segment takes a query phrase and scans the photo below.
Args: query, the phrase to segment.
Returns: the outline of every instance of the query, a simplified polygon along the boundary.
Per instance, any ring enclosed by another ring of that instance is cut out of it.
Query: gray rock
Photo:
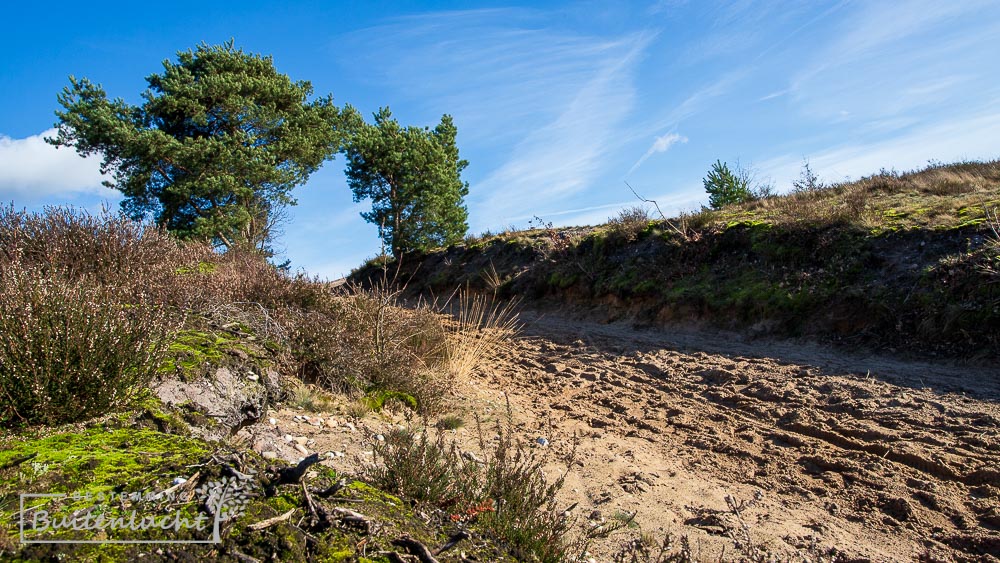
[[[153,390],[157,397],[167,405],[187,404],[191,408],[217,423],[206,427],[192,427],[193,434],[208,440],[226,440],[244,427],[264,419],[269,408],[280,397],[279,374],[273,370],[266,370],[263,378],[257,381],[250,380],[242,373],[235,373],[228,368],[220,367],[210,376],[189,381],[172,378],[155,384]]]

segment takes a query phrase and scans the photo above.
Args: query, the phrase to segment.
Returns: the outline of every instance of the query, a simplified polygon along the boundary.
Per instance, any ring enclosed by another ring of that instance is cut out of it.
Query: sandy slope
[[[546,437],[551,443],[538,451],[552,457],[551,473],[560,471],[559,457],[569,451],[575,434],[579,443],[574,466],[562,494],[582,523],[634,511],[641,531],[673,535],[676,547],[685,535],[696,559],[735,559],[759,549],[783,559],[860,558],[882,561],[918,559],[996,561],[1000,550],[1000,369],[954,367],[859,356],[791,343],[746,342],[734,335],[675,330],[637,331],[626,325],[604,325],[526,313],[524,334],[466,387],[466,406],[491,418],[499,415],[508,396],[524,440]],[[278,428],[263,425],[249,430],[256,448],[291,458],[301,457],[281,436],[307,436],[309,451],[344,451],[347,455],[328,462],[348,471],[369,457],[371,437],[400,421],[367,420],[345,430],[343,418],[335,428],[292,421],[298,411],[278,411]],[[594,559],[607,560],[625,538],[621,534],[593,545]],[[454,434],[474,450],[472,430]]]

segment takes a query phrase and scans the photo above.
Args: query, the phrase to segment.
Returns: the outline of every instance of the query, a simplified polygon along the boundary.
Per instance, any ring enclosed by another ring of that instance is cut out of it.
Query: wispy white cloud
[[[871,3],[854,4],[834,26],[833,40],[828,43],[794,75],[790,85],[793,100],[807,116],[836,120],[844,109],[859,118],[885,117],[915,112],[928,116],[948,110],[970,95],[970,88],[983,87],[990,79],[981,70],[1000,56],[1000,43],[996,43],[1000,6],[990,1],[939,2],[931,0],[910,0],[891,4]]]
[[[0,199],[35,200],[56,196],[89,194],[116,199],[117,192],[104,187],[100,183],[106,178],[100,174],[98,158],[82,158],[71,148],[57,148],[44,142],[44,137],[55,135],[55,129],[50,129],[39,134],[20,139],[0,135]]]
[[[736,85],[750,73],[748,68],[738,68],[727,72],[703,86],[686,97],[683,101],[637,129],[635,133],[635,137],[647,137],[650,131],[660,131],[674,128],[682,121],[696,115],[707,107],[712,101],[731,92]]]
[[[484,179],[470,188],[473,193],[487,194],[479,206],[479,212],[502,222],[524,208],[525,202],[540,205],[578,193],[591,185],[602,166],[601,157],[617,142],[616,132],[630,112],[634,101],[632,78],[635,63],[647,40],[640,36],[622,41],[618,50],[596,60],[592,76],[554,119],[527,134],[515,147],[509,159]]]
[[[635,72],[655,34],[641,31],[612,36],[567,31],[555,13],[523,9],[501,9],[435,13],[398,19],[348,36],[348,41],[363,42],[369,79],[399,90],[399,96],[431,113],[451,113],[459,127],[463,153],[481,153],[489,156],[475,159],[466,173],[472,183],[468,200],[473,230],[505,224],[530,207],[537,208],[575,195],[593,186],[608,165],[601,159],[623,142],[621,129],[635,106]]]
[[[636,162],[630,169],[626,175],[629,175],[637,169],[649,158],[655,154],[665,152],[671,148],[675,143],[685,143],[689,140],[685,137],[676,133],[668,133],[668,134],[656,137],[653,143],[643,156],[639,158]]]
[[[935,0],[906,0],[890,4],[874,3],[863,3],[854,17],[848,19],[844,32],[834,44],[830,46],[827,55],[821,66],[831,66],[841,64],[862,58],[877,50],[882,50],[891,44],[947,24],[954,18],[975,12],[993,3],[989,0],[971,0],[948,2],[942,2]]]
[[[524,221],[533,219],[536,217],[545,221],[550,221],[555,225],[561,226],[594,224],[579,222],[581,217],[598,216],[602,218],[607,217],[607,209],[619,209],[626,206],[631,202],[625,201],[618,202],[570,209],[558,209],[554,211],[543,211],[534,215],[526,215],[514,217],[510,220],[513,225],[518,225]]]
[[[779,90],[758,98],[757,102],[761,102],[766,101],[784,96],[789,93],[790,89],[786,88],[786,89]]]
[[[621,57],[636,39],[591,36],[552,29],[552,14],[532,10],[508,8],[433,13],[395,19],[386,24],[357,31],[342,39],[356,44],[363,57],[363,66],[353,59],[349,68],[364,68],[362,79],[398,89],[403,97],[425,106],[429,114],[449,113],[454,116],[464,143],[490,142],[493,146],[523,138],[525,130],[558,114],[587,85],[606,62]]]

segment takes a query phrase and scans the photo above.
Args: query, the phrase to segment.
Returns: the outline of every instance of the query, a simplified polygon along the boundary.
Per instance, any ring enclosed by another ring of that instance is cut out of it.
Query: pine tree
[[[709,196],[709,204],[711,208],[718,209],[730,204],[741,203],[755,199],[748,175],[735,173],[731,171],[727,164],[717,160],[703,181],[704,187]]]
[[[102,172],[113,175],[106,185],[124,193],[123,209],[133,218],[154,217],[156,222],[184,238],[204,239],[223,246],[248,245],[268,249],[275,222],[285,207],[296,203],[290,192],[340,149],[348,123],[357,118],[353,108],[337,109],[329,95],[307,102],[314,89],[307,81],[295,82],[275,69],[271,58],[243,52],[231,42],[220,46],[199,45],[196,49],[177,53],[177,62],[163,61],[164,73],[149,75],[141,106],[130,105],[119,99],[109,100],[104,90],[85,78],[71,80],[58,99],[64,110],[58,112],[57,134],[46,141],[57,146],[74,146],[80,155],[102,154]]]
[[[462,201],[468,193],[468,184],[461,179],[461,173],[469,163],[460,158],[456,141],[457,129],[450,115],[444,115],[436,128],[403,127],[393,118],[388,108],[383,108],[374,115],[374,124],[361,124],[347,143],[345,152],[348,165],[346,174],[356,202],[371,199],[373,210],[361,214],[363,218],[379,227],[379,235],[394,256],[449,245],[462,239],[467,231],[467,210]]]

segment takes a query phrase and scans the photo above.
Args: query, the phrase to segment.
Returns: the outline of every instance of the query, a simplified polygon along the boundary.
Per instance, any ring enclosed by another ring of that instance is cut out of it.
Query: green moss
[[[85,497],[119,491],[133,492],[165,489],[174,477],[188,475],[194,471],[190,468],[208,455],[213,449],[203,442],[185,437],[140,429],[112,429],[102,426],[74,432],[62,432],[49,435],[35,434],[6,437],[0,441],[0,467],[30,454],[36,455],[32,459],[0,471],[0,536],[17,537],[18,495],[24,493],[82,495],[80,499],[70,497],[61,501],[67,511],[92,508],[94,501]],[[105,544],[87,546],[73,556],[74,561],[128,561],[126,546]]]
[[[149,484],[150,478],[163,477],[158,472],[191,463],[207,454],[211,450],[205,443],[184,437],[147,430],[123,429],[110,430],[100,427],[78,432],[61,433],[39,438],[15,438],[5,441],[0,457],[0,466],[28,454],[37,454],[28,466],[19,466],[19,471],[10,471],[0,479],[0,488],[23,487],[55,493],[82,490],[95,492],[116,487],[134,488]]]
[[[726,227],[727,230],[732,228],[743,227],[753,228],[758,227],[769,228],[773,225],[763,220],[757,219],[739,219],[727,222]]]
[[[418,400],[412,395],[404,392],[389,390],[375,390],[368,393],[364,398],[366,405],[374,412],[380,412],[386,403],[386,402],[394,400],[399,402],[409,407],[414,410],[419,410]]]
[[[561,289],[565,289],[575,284],[578,280],[578,276],[575,274],[568,274],[558,271],[553,271],[550,275],[548,281],[549,285]]]
[[[168,346],[168,356],[158,370],[162,373],[179,373],[184,379],[190,379],[202,373],[203,367],[207,364],[219,363],[223,357],[222,346],[230,341],[223,336],[192,330],[184,330],[177,333],[173,342]]]
[[[168,348],[166,357],[157,370],[164,374],[177,374],[185,380],[190,380],[205,374],[207,367],[223,365],[232,354],[251,358],[263,367],[270,365],[260,351],[239,340],[243,333],[235,335],[225,332],[207,332],[189,329],[177,332]],[[249,332],[242,327],[238,327],[238,331]]]
[[[979,218],[969,219],[961,222],[953,227],[953,229],[961,229],[970,227],[974,227],[982,225],[986,223],[985,217],[981,217]]]
[[[190,436],[191,430],[187,422],[175,412],[168,412],[161,401],[150,393],[138,402],[136,410],[120,414],[117,419],[122,426],[131,425],[150,426],[162,433]]]
[[[345,492],[356,498],[369,502],[380,504],[385,504],[399,507],[403,506],[403,502],[400,498],[384,492],[363,482],[355,480],[345,488]]]

